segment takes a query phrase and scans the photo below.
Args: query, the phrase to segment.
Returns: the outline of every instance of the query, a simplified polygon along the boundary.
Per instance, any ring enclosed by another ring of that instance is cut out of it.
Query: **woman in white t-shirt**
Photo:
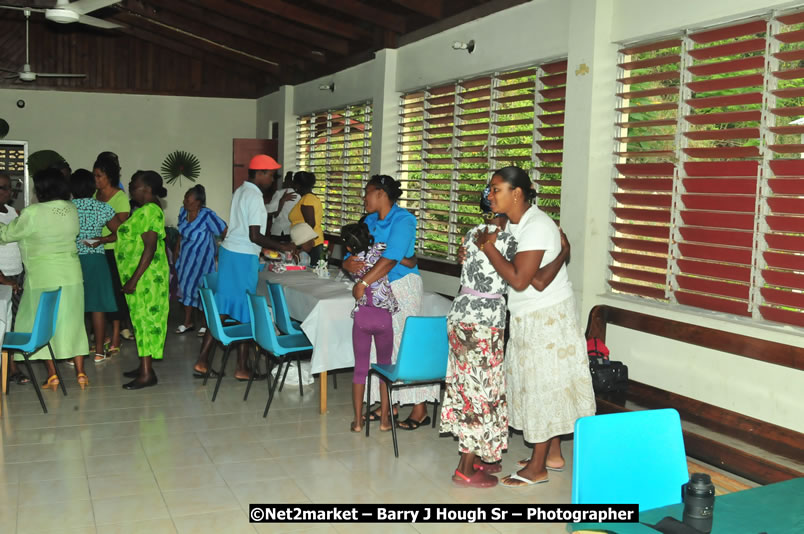
[[[12,286],[12,320],[7,331],[13,330],[14,322],[20,301],[23,283],[23,266],[18,242],[0,245],[0,284]],[[10,205],[12,184],[10,176],[6,174],[0,174],[0,224],[7,224],[18,217],[18,212]],[[18,370],[12,357],[9,361],[9,380],[18,384],[24,384],[29,382],[29,378]]]
[[[552,219],[529,202],[536,196],[527,172],[517,167],[506,167],[494,173],[489,197],[493,212],[505,214],[509,220],[507,228],[517,242],[517,252],[512,262],[508,261],[493,244],[497,234],[493,232],[478,232],[475,242],[510,287],[508,305],[510,314],[509,339],[505,354],[506,382],[510,426],[523,432],[524,440],[534,444],[531,458],[520,462],[521,470],[501,479],[503,485],[515,487],[548,482],[548,470],[561,471],[565,464],[560,448],[560,435],[572,433],[576,419],[595,414],[595,403],[584,339],[578,322],[574,295],[564,264],[553,280],[540,286],[538,273],[562,253],[560,231]]]

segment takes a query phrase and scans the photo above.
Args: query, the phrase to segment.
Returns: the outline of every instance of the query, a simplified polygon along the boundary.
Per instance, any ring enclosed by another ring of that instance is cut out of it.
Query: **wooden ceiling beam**
[[[278,75],[280,68],[276,65],[260,60],[251,57],[208,42],[200,39],[191,39],[163,26],[154,23],[148,19],[131,13],[120,12],[110,19],[160,36],[176,43],[184,44],[206,52],[246,66],[259,71]]]
[[[304,62],[300,58],[281,53],[265,46],[262,46],[247,39],[240,39],[228,32],[165,10],[156,10],[138,0],[126,0],[124,10],[136,16],[142,17],[152,24],[161,26],[167,30],[174,31],[177,39],[186,41],[190,43],[199,42],[213,43],[224,49],[228,49],[234,53],[239,52],[258,61],[265,61],[267,65],[273,64],[273,68],[277,70],[281,65],[296,62]]]
[[[439,19],[443,17],[444,13],[444,5],[443,0],[392,0],[392,2],[413,11],[424,15],[434,19]]]
[[[370,22],[398,34],[402,34],[406,33],[407,22],[404,16],[389,12],[374,5],[367,4],[356,0],[340,0],[336,1],[326,0],[313,0],[318,4],[332,10],[336,10],[356,18]]]
[[[325,16],[282,0],[240,0],[240,2],[267,13],[271,13],[282,18],[289,20],[352,40],[358,40],[371,36],[371,32],[360,27],[341,20]]]
[[[253,8],[228,0],[194,0],[195,4],[212,12],[211,16],[222,18],[230,18],[257,28],[268,36],[276,35],[276,39],[290,39],[321,50],[344,56],[350,53],[349,41],[338,37],[327,35],[307,27],[280,20],[274,16],[266,14],[263,10]]]
[[[288,39],[272,39],[270,35],[253,26],[222,16],[213,16],[208,10],[193,3],[183,0],[148,0],[148,4],[152,5],[161,11],[166,10],[226,32],[234,38],[240,38],[249,40],[269,49],[280,49],[291,57],[297,58],[301,61],[325,62],[328,58],[324,55],[312,53],[312,47],[294,42]]]

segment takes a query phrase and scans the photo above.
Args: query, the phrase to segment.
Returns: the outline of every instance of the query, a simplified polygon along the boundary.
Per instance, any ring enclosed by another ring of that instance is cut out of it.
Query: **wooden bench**
[[[804,434],[792,430],[645,384],[631,380],[626,393],[597,395],[597,413],[612,413],[644,409],[675,408],[681,416],[687,455],[760,484],[767,484],[804,476]],[[606,326],[610,324],[744,357],[784,366],[801,371],[804,367],[804,349],[662,318],[600,304],[591,310],[587,326],[586,338],[597,337],[605,342]]]

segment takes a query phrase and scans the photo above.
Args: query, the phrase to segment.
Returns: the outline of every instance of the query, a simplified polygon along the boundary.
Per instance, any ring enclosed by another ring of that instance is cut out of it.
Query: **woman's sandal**
[[[54,374],[45,381],[42,386],[43,389],[53,389],[53,391],[57,391],[60,383],[58,377]]]
[[[108,360],[111,356],[106,353],[99,353],[95,352],[94,355],[94,361],[95,363],[99,363]]]
[[[84,373],[78,373],[77,378],[78,383],[82,390],[83,390],[89,385],[89,381],[87,375]]]
[[[558,467],[553,467],[546,465],[545,466],[546,470],[551,471],[558,472],[562,472],[564,471],[564,467],[556,468]],[[527,466],[530,461],[530,459],[524,459],[517,462],[517,466],[521,467],[522,468],[527,467]]]
[[[425,426],[430,424],[431,420],[430,416],[426,416],[422,421],[417,421],[409,417],[405,420],[397,423],[397,427],[402,429],[411,431],[417,429],[421,426]]]
[[[107,350],[107,358],[119,353],[120,351],[120,347],[118,346],[110,346]]]
[[[186,326],[182,324],[178,326],[174,332],[177,334],[183,334],[194,330],[194,326],[192,325],[188,327],[186,327]]]
[[[467,476],[456,469],[452,479],[455,484],[465,487],[488,488],[496,486],[499,482],[497,478],[481,470],[476,471],[472,476]]]
[[[18,385],[24,385],[29,383],[30,379],[23,373],[18,371],[8,377],[9,381],[13,381]]]
[[[372,422],[381,421],[381,413],[380,409],[372,410],[369,414],[369,421]],[[397,417],[398,415],[398,410],[394,410],[394,416]]]

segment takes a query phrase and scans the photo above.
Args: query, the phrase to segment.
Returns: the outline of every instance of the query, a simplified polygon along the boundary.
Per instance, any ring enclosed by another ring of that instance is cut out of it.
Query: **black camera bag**
[[[611,361],[608,357],[608,351],[603,343],[597,339],[591,339],[588,345],[588,352],[592,382],[595,393],[609,393],[613,392],[620,393],[627,391],[628,379],[628,367],[619,361]]]

